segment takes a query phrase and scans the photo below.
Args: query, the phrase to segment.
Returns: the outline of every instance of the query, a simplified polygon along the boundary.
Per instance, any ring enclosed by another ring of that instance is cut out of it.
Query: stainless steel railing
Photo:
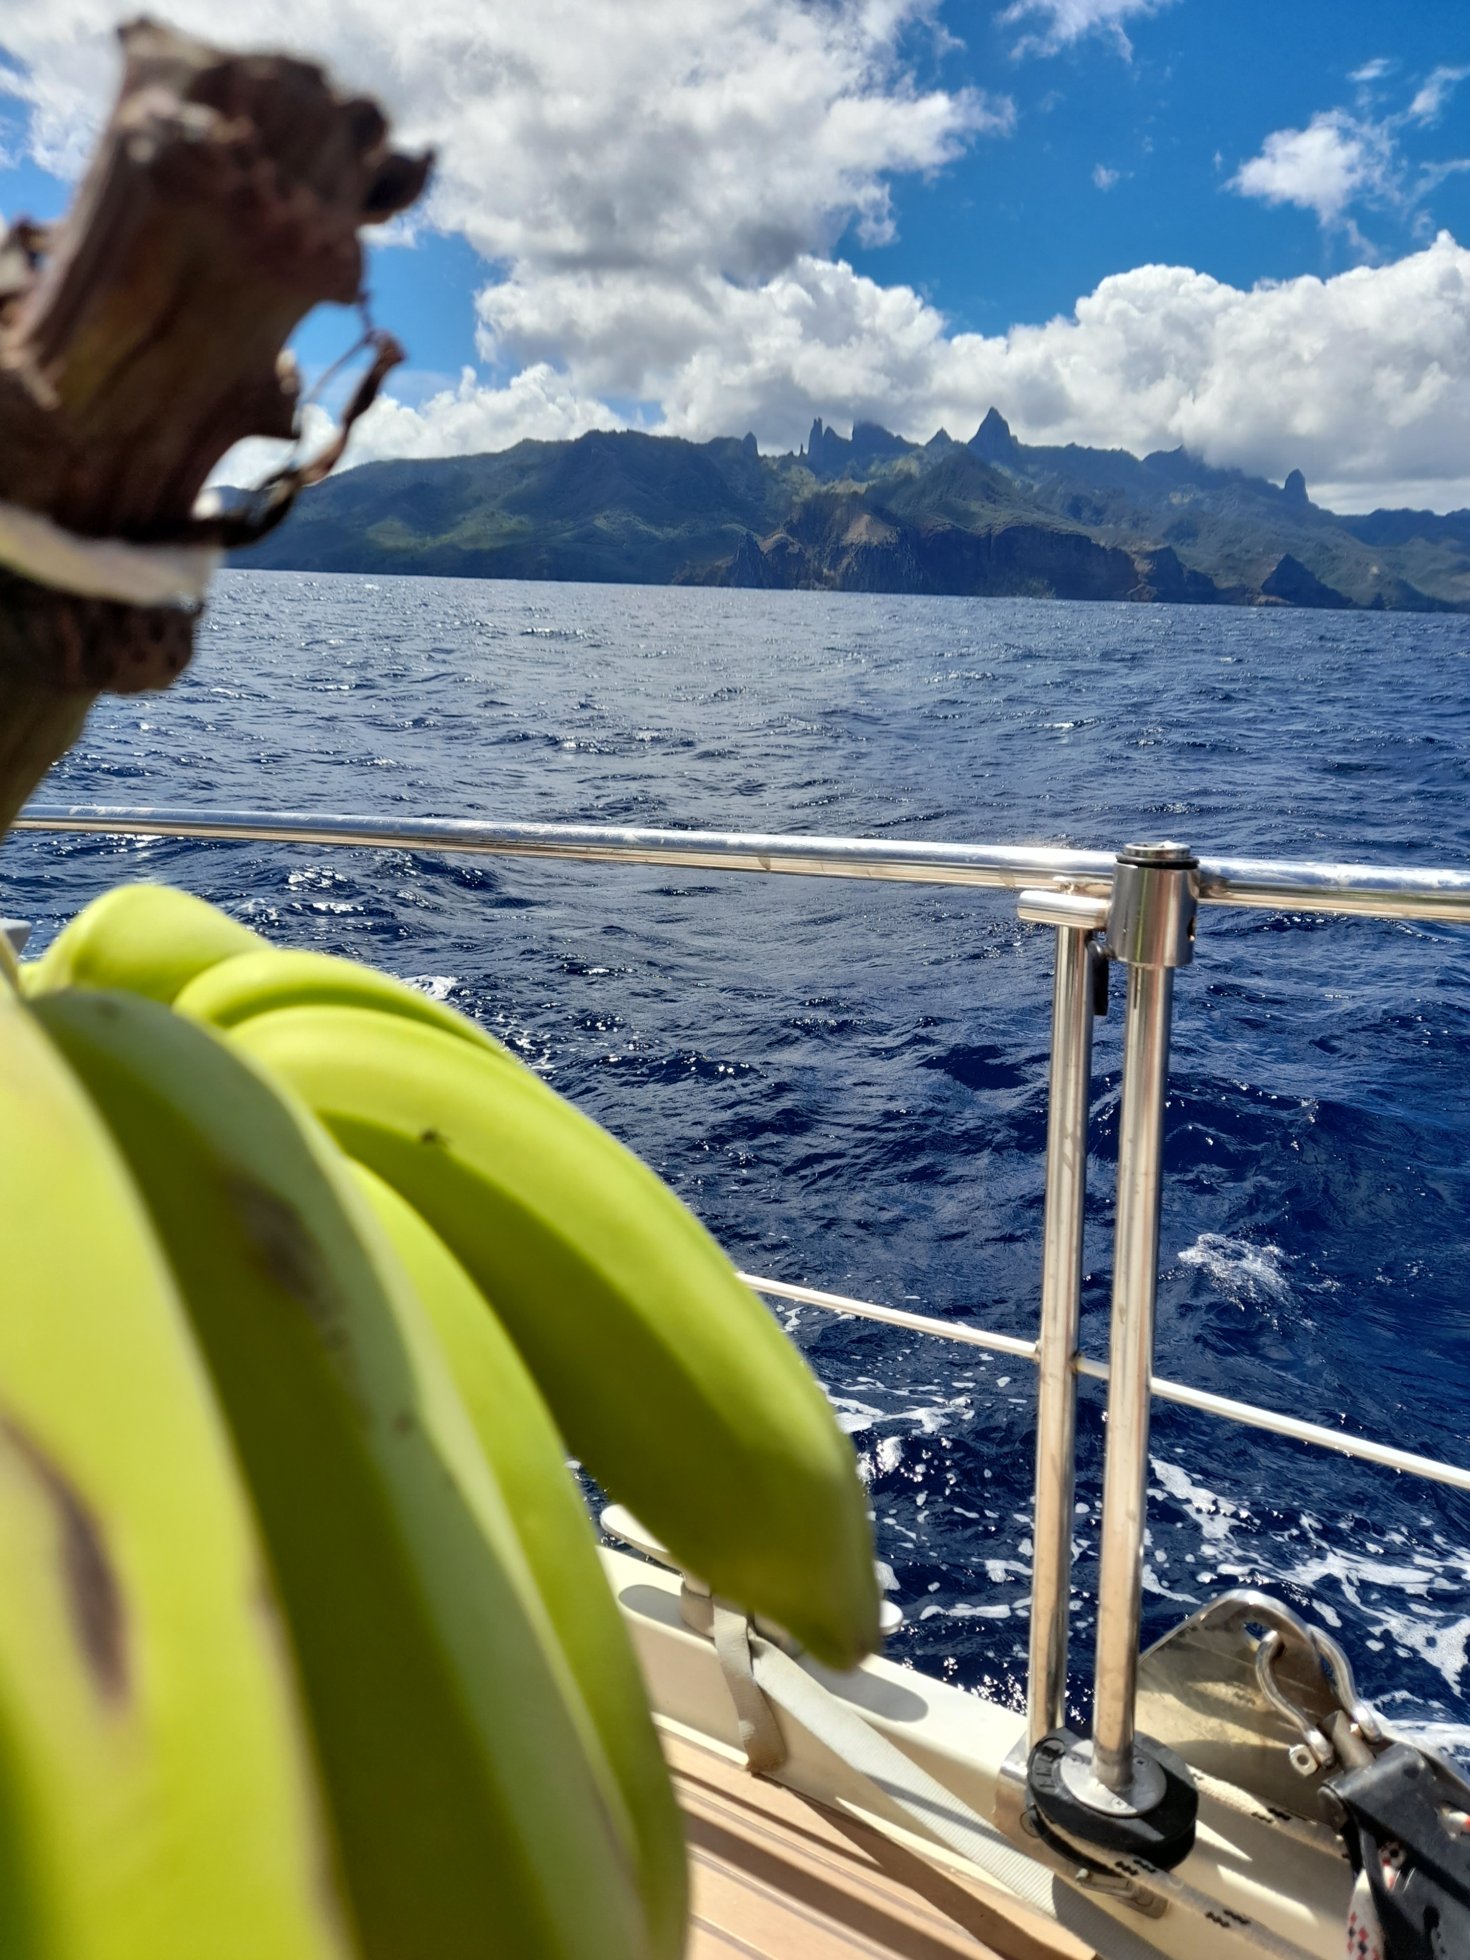
[[[1112,888],[1114,855],[1047,846],[994,846],[541,823],[491,823],[460,819],[389,819],[328,815],[32,804],[13,826],[18,830],[378,847],[852,878],[975,887],[1106,893]],[[1197,875],[1200,903],[1379,917],[1470,922],[1470,871],[1409,869],[1280,860],[1201,859]]]
[[[1450,1487],[1470,1491],[1470,1470],[1433,1458],[1153,1375],[1149,1384],[1152,1398]],[[1034,1341],[852,1297],[747,1273],[740,1277],[762,1295],[838,1314],[863,1318],[906,1331],[999,1354],[1040,1366],[1044,1340]],[[1108,1363],[1073,1353],[1069,1363],[1074,1374],[1107,1384],[1111,1376]]]
[[[394,848],[997,888],[1020,892],[1019,916],[1055,929],[1056,945],[1040,1332],[1036,1343],[753,1275],[749,1283],[767,1295],[1025,1358],[1039,1367],[1033,1580],[1028,1690],[1030,1740],[1064,1725],[1077,1376],[1105,1380],[1109,1393],[1094,1689],[1093,1772],[1124,1803],[1131,1790],[1149,1413],[1154,1397],[1466,1490],[1469,1470],[1156,1377],[1152,1372],[1164,1107],[1175,970],[1190,961],[1197,905],[1219,905],[1470,923],[1470,872],[1270,860],[1196,859],[1180,845],[1144,845],[1109,854],[1042,846],[1012,847],[424,818],[392,820],[341,816],[32,805],[15,825],[24,830]],[[1109,1360],[1106,1366],[1077,1353],[1091,1052],[1091,977],[1105,929],[1107,955],[1128,969]]]

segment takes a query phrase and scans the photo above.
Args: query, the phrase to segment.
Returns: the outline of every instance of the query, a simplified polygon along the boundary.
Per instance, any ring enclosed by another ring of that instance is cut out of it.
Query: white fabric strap
[[[43,514],[0,501],[0,565],[39,584],[66,593],[141,607],[189,605],[201,602],[224,555],[215,545],[140,545],[117,540],[85,538],[67,531]]]
[[[744,1614],[714,1601],[712,1638],[735,1708],[740,1741],[750,1768],[759,1773],[773,1773],[785,1763],[787,1752],[772,1708],[755,1677],[755,1662],[751,1647],[751,1630]]]
[[[681,1590],[681,1613],[687,1625],[713,1642],[734,1709],[740,1745],[753,1772],[772,1774],[784,1764],[787,1753],[774,1712],[755,1680],[751,1627],[744,1613],[713,1598],[705,1584],[684,1575]]]

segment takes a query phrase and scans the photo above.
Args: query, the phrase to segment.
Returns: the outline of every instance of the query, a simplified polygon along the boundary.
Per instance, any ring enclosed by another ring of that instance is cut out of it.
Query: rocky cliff
[[[1470,511],[1441,516],[1404,511],[1341,518],[1313,503],[1299,469],[1280,485],[1204,464],[1180,449],[1139,458],[1125,451],[1023,444],[994,407],[966,443],[940,431],[923,446],[861,419],[845,436],[820,417],[795,455],[762,456],[752,435],[698,444],[632,432],[595,432],[569,442],[524,442],[499,454],[352,468],[303,496],[289,520],[242,563],[281,568],[970,595],[1021,594],[1146,602],[1470,610]]]

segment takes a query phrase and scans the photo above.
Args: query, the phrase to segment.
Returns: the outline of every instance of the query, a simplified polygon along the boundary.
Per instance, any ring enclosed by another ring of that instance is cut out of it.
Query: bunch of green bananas
[[[279,950],[201,901],[164,886],[115,889],[75,918],[38,962],[0,974],[0,1696],[0,1951],[10,1960],[404,1960],[671,1960],[683,1946],[687,1895],[680,1821],[633,1657],[567,1457],[569,1451],[723,1596],[781,1623],[824,1662],[849,1667],[876,1644],[877,1599],[866,1505],[848,1445],[804,1364],[698,1223],[650,1171],[468,1019],[345,959]]]

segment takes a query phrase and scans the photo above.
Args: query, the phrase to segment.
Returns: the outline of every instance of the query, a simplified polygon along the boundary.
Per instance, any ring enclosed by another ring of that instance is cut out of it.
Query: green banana
[[[598,1553],[593,1531],[554,1422],[519,1354],[461,1264],[411,1206],[371,1171],[354,1163],[352,1170],[423,1303],[511,1518],[530,1572],[627,1812],[652,1952],[675,1960],[684,1948],[688,1910],[685,1856],[681,1821],[634,1655]]]
[[[344,1960],[352,1950],[339,1904],[304,1722],[246,1494],[216,1404],[149,1217],[106,1128],[29,1010],[0,987],[0,1229],[6,1301],[0,1319],[0,1952],[14,1960]]]
[[[66,991],[33,1008],[82,1079],[127,1157],[164,1243],[254,1497],[293,1638],[365,1953],[376,1959],[634,1960],[649,1950],[629,1869],[563,1685],[564,1664],[544,1649],[514,1534],[422,1309],[341,1159],[309,1115],[218,1037],[152,1002],[122,993]]]
[[[195,895],[163,884],[135,883],[111,888],[73,917],[37,960],[23,967],[25,992],[31,997],[68,987],[117,988],[168,1003],[190,979],[218,962],[266,946],[261,936]]]
[[[188,982],[173,1002],[176,1011],[211,1026],[227,1030],[261,1014],[293,1006],[338,1004],[372,1008],[417,1020],[473,1042],[529,1076],[533,1074],[507,1048],[468,1017],[375,968],[325,953],[267,947],[215,965]]]
[[[779,1622],[829,1665],[848,1668],[877,1645],[878,1598],[866,1501],[849,1446],[807,1367],[701,1226],[647,1167],[571,1106],[442,1031],[356,1007],[288,1008],[238,1025],[231,1040],[315,1109],[346,1151],[394,1185],[448,1244],[498,1313],[534,1375],[573,1454],[714,1589]]]

